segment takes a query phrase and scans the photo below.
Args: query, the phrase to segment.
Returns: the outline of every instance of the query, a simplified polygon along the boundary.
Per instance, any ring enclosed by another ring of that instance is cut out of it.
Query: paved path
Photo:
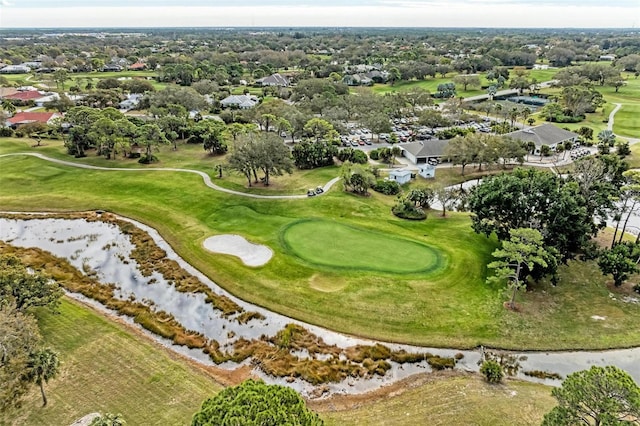
[[[39,153],[34,153],[25,152],[21,153],[13,153],[0,155],[0,158],[4,157],[21,156],[31,156],[39,158],[43,160],[67,166],[87,169],[109,171],[128,171],[132,172],[151,171],[168,171],[192,173],[201,176],[206,186],[212,189],[229,194],[259,199],[301,199],[308,198],[308,195],[264,195],[247,193],[233,190],[221,187],[213,183],[209,175],[201,171],[191,169],[171,168],[161,168],[157,167],[151,168],[128,168],[108,167],[96,166],[57,159],[49,157]],[[340,178],[336,177],[326,183],[323,187],[324,192],[317,195],[322,195],[328,191],[334,184],[338,182]]]

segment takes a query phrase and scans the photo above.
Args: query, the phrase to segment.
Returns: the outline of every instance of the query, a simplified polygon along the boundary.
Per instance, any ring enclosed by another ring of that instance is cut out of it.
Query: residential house
[[[56,93],[50,93],[52,94],[47,94],[38,98],[34,99],[34,102],[37,107],[43,107],[45,103],[59,100],[60,96]]]
[[[121,65],[113,64],[108,64],[102,67],[102,69],[103,72],[119,72],[123,70],[123,68]]]
[[[418,165],[423,164],[431,164],[439,162],[443,157],[445,149],[448,146],[449,140],[440,140],[432,139],[434,140],[411,142],[398,145],[402,150],[402,155],[414,164]]]
[[[6,125],[9,127],[15,128],[20,125],[29,123],[38,122],[46,124],[51,124],[54,119],[62,117],[62,114],[55,112],[19,112],[12,117],[6,120]]]
[[[401,185],[407,183],[411,180],[412,174],[410,170],[402,169],[398,170],[394,170],[390,171],[389,176],[389,180],[391,180],[395,181],[399,184]]]
[[[575,144],[578,139],[579,135],[575,133],[558,127],[550,123],[546,123],[541,125],[509,133],[505,135],[525,143],[533,142],[535,144],[534,155],[541,155],[541,147],[545,145],[549,147],[551,150],[555,150],[558,145],[569,141]]]
[[[342,80],[342,82],[350,86],[369,86],[373,84],[373,80],[364,74],[354,74],[352,75],[345,75]]]
[[[29,61],[19,64],[22,66],[26,67],[30,69],[37,69],[42,67],[42,62],[40,61]]]
[[[229,108],[248,109],[252,108],[257,105],[259,101],[257,97],[250,95],[230,95],[219,102],[223,108]]]
[[[266,77],[262,78],[255,81],[263,86],[275,86],[288,87],[290,84],[289,80],[285,77],[278,73],[276,73]]]
[[[28,73],[32,70],[28,67],[23,65],[8,65],[1,69],[0,68],[0,73],[5,74],[23,74]]]
[[[365,76],[372,80],[373,82],[378,83],[385,83],[388,79],[390,74],[386,71],[373,70],[371,71],[366,73]]]
[[[128,111],[134,109],[139,103],[143,96],[143,94],[132,93],[126,95],[126,99],[119,103],[119,106],[120,110]]]
[[[147,69],[147,65],[144,63],[140,62],[136,62],[128,67],[130,69],[128,70],[137,71],[142,71]]]
[[[35,101],[35,100],[43,97],[43,93],[39,91],[35,90],[28,90],[26,91],[19,91],[13,94],[4,96],[4,99],[8,99],[13,101],[17,101],[21,102],[26,103],[30,101]]]

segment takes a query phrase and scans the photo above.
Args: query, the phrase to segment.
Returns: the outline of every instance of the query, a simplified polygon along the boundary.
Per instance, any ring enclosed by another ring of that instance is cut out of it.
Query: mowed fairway
[[[283,242],[288,249],[303,260],[315,265],[337,268],[363,270],[392,273],[404,273],[427,272],[442,266],[442,258],[437,250],[423,244],[366,229],[343,225],[334,221],[320,220],[303,220],[290,225],[283,231]]]

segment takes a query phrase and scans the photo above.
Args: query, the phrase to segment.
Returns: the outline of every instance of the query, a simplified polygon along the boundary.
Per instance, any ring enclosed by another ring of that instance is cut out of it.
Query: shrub
[[[503,370],[501,366],[497,361],[492,360],[488,360],[483,362],[480,368],[480,373],[484,375],[486,379],[489,383],[500,383],[504,375]]]
[[[249,379],[240,385],[227,388],[214,397],[204,401],[201,408],[193,417],[191,424],[194,426],[220,424],[256,425],[279,424],[294,424],[304,426],[319,426],[325,424],[318,416],[307,408],[303,399],[292,389],[279,385],[267,385],[261,381],[256,381]]]
[[[353,155],[350,161],[354,163],[362,164],[366,164],[368,161],[368,157],[366,153],[364,151],[360,150],[354,150]]]
[[[14,130],[8,127],[0,127],[0,137],[10,137],[14,136]]]
[[[456,362],[454,358],[446,357],[441,357],[436,355],[428,358],[427,361],[433,370],[437,370],[454,369]]]
[[[533,377],[541,379],[545,379],[562,380],[562,376],[557,373],[548,372],[546,371],[537,370],[534,370],[530,371],[524,371],[525,376]]]
[[[635,284],[633,287],[633,291],[639,294],[640,294],[640,284]]]
[[[395,181],[391,180],[387,180],[379,179],[373,187],[376,192],[382,193],[386,195],[397,195],[400,191],[400,185]]]
[[[373,160],[378,160],[379,158],[379,150],[377,149],[375,149],[369,152],[369,157]]]
[[[392,213],[396,216],[404,219],[415,220],[422,220],[426,219],[426,212],[421,208],[417,208],[414,203],[407,199],[401,198],[392,208]]]

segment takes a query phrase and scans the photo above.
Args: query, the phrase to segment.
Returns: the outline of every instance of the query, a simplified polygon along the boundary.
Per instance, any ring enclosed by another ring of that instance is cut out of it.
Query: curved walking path
[[[0,158],[14,156],[32,156],[47,161],[67,166],[93,170],[112,171],[133,171],[137,172],[144,171],[164,171],[183,172],[197,174],[202,178],[205,185],[211,189],[233,195],[259,199],[301,199],[308,198],[308,195],[264,195],[241,192],[221,187],[213,183],[209,175],[204,172],[192,169],[170,168],[155,167],[151,168],[131,168],[109,167],[96,166],[80,163],[78,163],[52,158],[39,153],[22,152],[18,153],[0,154]],[[322,195],[328,191],[333,185],[339,181],[339,176],[332,179],[323,186],[323,193],[316,195]]]

